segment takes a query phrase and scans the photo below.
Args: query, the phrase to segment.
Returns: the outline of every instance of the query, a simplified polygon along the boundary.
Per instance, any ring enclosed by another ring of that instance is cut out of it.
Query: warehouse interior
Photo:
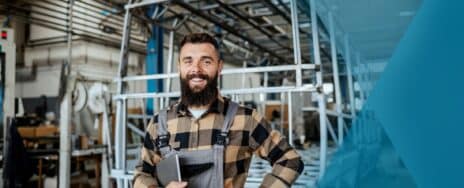
[[[205,32],[214,36],[220,45],[220,54],[226,64],[218,83],[222,94],[243,105],[257,109],[274,128],[287,137],[290,144],[302,154],[305,170],[292,187],[314,187],[325,172],[332,156],[343,143],[363,105],[421,4],[420,0],[356,0],[352,1],[332,0],[134,0],[11,0],[0,2],[0,71],[0,93],[2,137],[2,174],[6,173],[7,166],[22,169],[12,181],[28,187],[130,187],[135,166],[140,159],[140,151],[148,122],[159,110],[177,101],[180,95],[179,77],[177,67],[180,40],[189,33]],[[257,158],[252,162],[245,187],[259,187],[263,177],[272,168],[264,160]],[[13,157],[7,156],[12,152],[20,153]]]

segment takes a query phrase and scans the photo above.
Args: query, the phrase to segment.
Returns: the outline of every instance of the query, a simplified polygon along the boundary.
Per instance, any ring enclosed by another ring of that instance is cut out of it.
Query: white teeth
[[[194,78],[190,80],[197,82],[202,81],[204,80],[200,78],[199,78]]]

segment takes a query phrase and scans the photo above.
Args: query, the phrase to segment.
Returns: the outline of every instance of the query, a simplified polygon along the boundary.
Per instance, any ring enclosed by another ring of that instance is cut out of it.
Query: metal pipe
[[[301,87],[289,86],[267,87],[248,88],[244,89],[235,89],[221,90],[221,94],[226,95],[231,94],[242,94],[265,93],[272,93],[289,92],[287,91],[296,92],[315,92],[316,88],[311,85],[304,85]],[[180,92],[159,93],[160,92],[157,93],[139,93],[121,94],[117,94],[113,96],[114,101],[115,100],[125,99],[148,98],[155,98],[174,97],[178,97],[180,96]]]
[[[145,135],[144,136],[144,131],[139,129],[140,128],[138,128],[133,124],[129,122],[127,123],[127,127],[131,130],[136,134],[139,136],[144,137]]]
[[[70,184],[70,176],[71,170],[70,166],[71,156],[71,148],[70,133],[71,129],[69,128],[71,124],[72,110],[71,105],[71,93],[67,92],[64,96],[61,102],[60,107],[60,137],[59,172],[59,188],[67,188]]]
[[[124,8],[127,10],[139,7],[155,4],[159,4],[167,1],[169,0],[143,0],[143,1],[135,3],[128,3]]]
[[[333,15],[331,11],[329,11],[328,16],[329,22],[329,26],[330,34],[329,32],[331,51],[331,55],[333,71],[334,86],[335,90],[336,110],[339,115],[340,114],[342,113],[342,100],[340,88],[339,71],[338,67],[337,52],[336,41],[335,28]],[[342,116],[337,116],[338,138],[338,144],[340,147],[343,143],[344,135],[343,126],[344,122]]]
[[[285,97],[285,93],[283,92],[279,93],[281,94],[280,97],[281,101],[280,110],[280,121],[281,119],[280,128],[280,133],[283,134],[284,134],[283,128],[285,121],[284,123],[285,118],[284,120],[284,115],[285,107],[284,109]]]
[[[125,173],[125,148],[126,142],[124,132],[126,124],[125,123],[126,119],[125,118],[126,108],[125,100],[119,99],[117,102],[116,120],[115,141],[115,170],[123,170]],[[124,19],[124,24],[122,40],[121,45],[120,61],[118,75],[119,78],[124,78],[127,73],[126,67],[128,63],[128,54],[130,35],[131,12],[127,8]],[[117,86],[117,94],[123,94],[125,91],[124,83],[122,81],[118,81]],[[117,187],[121,188],[124,183],[121,179],[117,179]],[[132,0],[129,0],[128,4],[131,4]]]
[[[297,66],[296,73],[296,85],[301,87],[302,83],[302,78],[301,59],[300,39],[299,33],[299,29],[298,14],[297,2],[295,1],[290,1],[291,5],[291,10],[292,26],[293,42],[294,62]]]
[[[264,73],[263,86],[264,88],[268,88],[268,84],[269,76],[268,72],[266,72]],[[260,95],[261,100],[262,101],[260,101],[262,105],[262,109],[265,109],[265,101],[267,100],[267,96],[266,93],[260,93],[261,97]]]
[[[123,113],[121,118],[123,123],[122,127],[121,125],[122,131],[122,135],[121,139],[123,142],[122,147],[121,164],[122,164],[121,168],[125,173],[127,170],[126,156],[127,154],[127,116],[127,108],[128,108],[127,104],[127,100],[123,100]]]
[[[326,109],[325,98],[322,85],[323,85],[322,70],[316,72],[316,76],[317,86],[320,90],[317,96],[319,112],[320,132],[320,170],[319,179],[324,175],[327,161],[327,125],[325,120],[326,114]],[[321,64],[320,54],[319,47],[318,24],[316,9],[316,0],[310,0],[310,8],[312,28],[312,38],[314,54],[314,60],[315,64],[320,66]]]
[[[246,83],[246,73],[242,73],[241,86],[242,89],[245,89],[246,85],[245,87]],[[247,65],[246,61],[243,61],[242,67],[244,70],[247,66]],[[243,105],[244,103],[244,96],[239,96],[243,99],[241,101]]]
[[[64,90],[65,93],[62,99],[60,107],[60,145],[59,168],[59,188],[67,188],[70,184],[70,178],[71,168],[70,164],[71,158],[71,135],[72,114],[73,110],[71,101],[72,89],[70,85],[71,83],[71,75],[72,48],[72,44],[73,12],[73,8],[74,0],[70,0],[68,3],[68,19],[69,21],[67,25],[67,56],[68,54],[67,60],[64,66],[65,67],[64,74],[66,75],[62,81],[66,83]]]
[[[350,108],[351,114],[354,118],[355,114],[355,104],[354,93],[353,84],[352,71],[351,54],[349,46],[349,40],[348,35],[345,35],[344,40],[345,56],[346,68],[347,74],[348,80],[347,78],[348,84],[348,92],[350,100]],[[352,123],[354,123],[353,120]]]
[[[174,50],[174,31],[171,30],[169,33],[169,47],[168,54],[167,69],[167,73],[172,73],[172,69],[174,61],[173,62]],[[166,91],[169,92],[171,91],[171,78],[168,78],[166,81]],[[167,105],[169,105],[169,97],[166,97],[165,100]],[[177,23],[177,20],[179,19],[175,19],[173,25],[174,28]]]
[[[330,134],[330,135],[336,144],[339,145],[339,140],[338,140],[333,128],[332,124],[331,123],[327,117],[326,116],[326,121],[328,126],[327,127]]]
[[[279,66],[270,66],[262,67],[242,68],[226,69],[222,70],[221,75],[235,74],[250,73],[271,72],[287,71],[291,71],[296,69],[299,67],[296,65],[281,65]],[[179,77],[178,73],[167,73],[165,74],[155,74],[151,75],[133,76],[129,76],[122,78],[116,78],[115,81],[132,81],[147,80],[158,79],[171,78],[175,78]],[[313,64],[302,64],[301,67],[302,69],[307,70],[315,69],[316,66]]]
[[[287,103],[288,109],[288,124],[289,128],[288,135],[289,139],[289,143],[292,147],[294,145],[293,142],[293,117],[292,100],[292,93],[290,92],[288,92],[288,98],[287,96],[288,101],[288,105]]]

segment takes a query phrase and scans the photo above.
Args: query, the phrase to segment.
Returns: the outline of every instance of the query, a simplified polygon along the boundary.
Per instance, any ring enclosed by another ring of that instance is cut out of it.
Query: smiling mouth
[[[196,77],[189,80],[189,82],[190,87],[191,87],[199,89],[205,87],[205,86],[207,83],[206,84],[206,79],[203,79],[201,78]]]
[[[194,78],[190,79],[191,81],[196,82],[200,82],[205,80],[206,79],[198,78]]]

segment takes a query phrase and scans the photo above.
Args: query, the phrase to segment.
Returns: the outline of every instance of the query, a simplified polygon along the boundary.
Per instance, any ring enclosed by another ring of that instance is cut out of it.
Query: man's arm
[[[161,159],[160,155],[158,155],[155,145],[153,141],[155,139],[154,135],[156,135],[156,131],[155,124],[152,119],[148,125],[143,145],[141,152],[141,159],[139,163],[136,167],[134,177],[134,188],[151,187],[158,187],[158,183],[156,179],[156,165]]]
[[[278,131],[272,130],[269,124],[254,110],[250,119],[252,126],[250,133],[250,146],[257,155],[271,163],[272,167],[272,172],[266,175],[263,180],[261,187],[290,187],[291,184],[294,183],[303,170],[304,165],[295,149],[290,146],[287,141]]]

